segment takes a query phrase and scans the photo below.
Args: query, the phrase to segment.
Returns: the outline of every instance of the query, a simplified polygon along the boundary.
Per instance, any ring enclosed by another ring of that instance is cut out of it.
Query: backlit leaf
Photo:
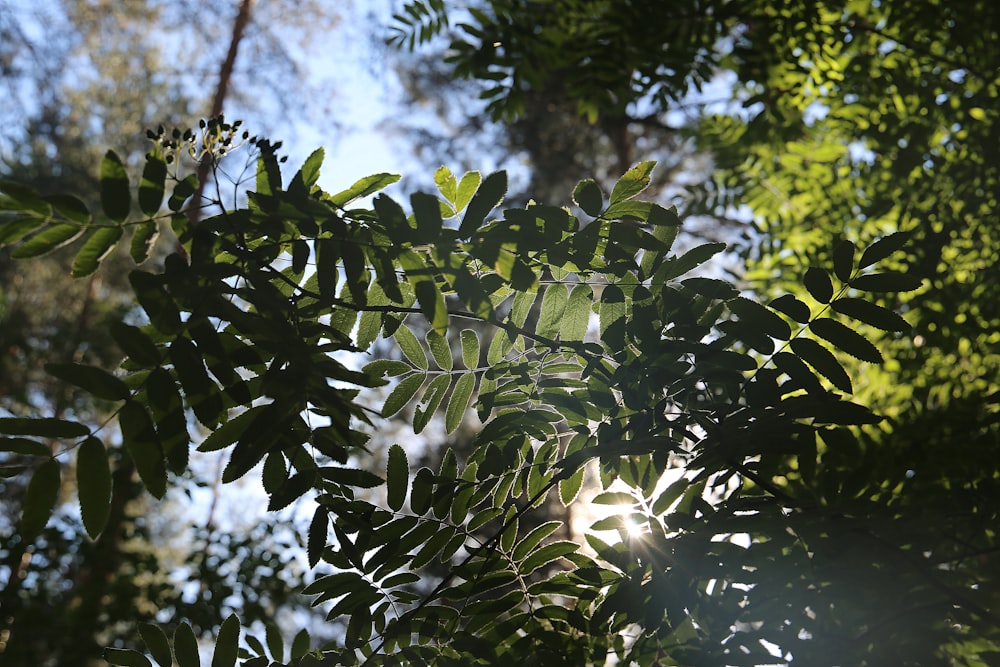
[[[475,375],[472,373],[463,373],[456,382],[449,400],[446,412],[446,432],[450,434],[456,430],[461,423],[468,408],[475,384]]]
[[[565,285],[558,283],[547,285],[544,291],[539,311],[538,320],[536,327],[536,334],[542,337],[553,339],[558,335],[568,302],[568,293]]]
[[[391,417],[397,413],[410,402],[415,393],[419,390],[425,379],[424,375],[417,373],[402,379],[393,389],[386,399],[381,412],[383,417]]]
[[[460,332],[461,340],[463,364],[470,370],[474,370],[478,368],[480,353],[480,343],[478,335],[473,329],[465,329]]]
[[[136,264],[141,264],[148,260],[159,235],[158,224],[152,221],[145,221],[134,226],[130,246],[130,256]]]
[[[331,202],[340,207],[344,207],[362,197],[366,197],[379,191],[400,180],[400,176],[396,174],[384,173],[378,173],[361,179],[356,182],[349,188],[328,198]]]
[[[407,326],[403,325],[398,328],[394,335],[395,340],[404,356],[415,366],[422,370],[429,370],[429,362],[425,352],[419,341],[413,333]]]
[[[593,292],[591,286],[586,284],[577,284],[572,288],[565,306],[564,313],[558,329],[561,340],[566,341],[583,341],[588,331],[593,302]]]
[[[447,375],[438,375],[431,380],[426,389],[420,401],[420,405],[416,408],[413,422],[414,433],[419,433],[426,427],[434,413],[440,405],[448,389],[450,382],[450,377]]]
[[[639,194],[649,185],[651,173],[656,163],[653,161],[646,161],[638,164],[628,170],[614,185],[610,197],[610,202],[613,204],[633,197]]]
[[[18,259],[23,259],[41,256],[60,248],[72,242],[83,233],[84,228],[75,224],[58,224],[47,228],[33,236],[11,252],[11,257]]]
[[[449,343],[447,338],[433,331],[428,331],[425,339],[432,356],[439,368],[445,371],[451,371],[453,368],[453,360]]]
[[[522,577],[531,573],[545,565],[565,556],[575,553],[579,547],[575,542],[565,541],[558,541],[541,547],[530,554],[519,565],[518,570]]]
[[[123,229],[119,227],[99,227],[89,232],[77,253],[73,263],[71,274],[74,278],[84,277],[91,274],[97,270],[100,264],[114,249],[116,244],[123,234]]]
[[[811,312],[807,304],[789,294],[785,294],[778,297],[769,302],[768,307],[786,315],[795,321],[803,324],[808,322],[811,317]]]
[[[103,657],[109,664],[124,667],[152,667],[152,664],[146,656],[132,649],[104,648]]]
[[[33,418],[8,417],[0,419],[0,434],[11,435],[25,435],[49,438],[74,438],[84,436],[90,432],[88,427],[80,423],[54,418]]]

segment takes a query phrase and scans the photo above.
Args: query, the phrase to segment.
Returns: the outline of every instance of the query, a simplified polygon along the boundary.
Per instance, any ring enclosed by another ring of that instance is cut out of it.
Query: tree
[[[122,438],[149,493],[161,498],[173,474],[183,471],[190,442],[187,414],[212,432],[197,448],[231,451],[222,481],[237,480],[259,465],[274,510],[304,495],[318,503],[308,537],[308,560],[324,569],[304,591],[329,606],[328,619],[348,618],[342,639],[320,648],[297,640],[293,652],[301,665],[327,661],[455,664],[511,658],[555,664],[602,663],[610,653],[639,662],[755,663],[773,658],[765,641],[796,657],[873,654],[885,649],[860,638],[846,643],[840,628],[851,623],[838,580],[815,576],[815,568],[848,544],[879,545],[882,536],[854,525],[826,484],[827,460],[859,444],[864,427],[884,420],[846,397],[850,384],[841,361],[813,336],[849,354],[878,362],[878,351],[824,304],[869,289],[913,290],[921,281],[905,273],[888,279],[871,268],[901,247],[908,235],[890,235],[830,271],[816,267],[802,277],[813,306],[789,294],[762,305],[720,279],[688,275],[724,246],[710,243],[676,257],[669,252],[680,221],[671,210],[636,198],[650,182],[651,162],[630,168],[607,196],[587,180],[574,190],[575,212],[534,203],[491,214],[504,198],[505,176],[436,172],[437,194],[414,193],[410,213],[383,193],[367,208],[351,207],[397,178],[378,174],[334,195],[315,187],[323,153],[314,153],[284,187],[274,146],[259,140],[256,184],[247,204],[188,227],[182,211],[191,183],[166,168],[165,156],[179,146],[160,136],[138,195],[142,219],[128,220],[132,192],[109,153],[102,173],[102,216],[97,220],[15,189],[7,191],[5,228],[24,231],[13,254],[30,258],[90,228],[76,259],[86,272],[127,227],[142,230],[166,196],[187,255],[170,254],[159,274],[137,269],[129,277],[149,324],[114,329],[127,355],[121,375],[79,364],[49,368],[56,376],[114,402]],[[441,408],[451,429],[473,399],[484,426],[467,461],[446,454],[440,469],[409,474],[403,447],[389,448],[384,479],[365,469],[367,432],[375,417],[358,401],[359,391],[389,381],[395,383],[380,412],[388,417],[416,398],[415,433]],[[897,544],[884,544],[870,567],[895,567],[919,594],[948,608],[919,640],[936,650],[970,634],[991,638],[988,592],[966,590],[962,576]],[[48,437],[62,444],[34,467],[22,527],[29,535],[45,522],[62,459],[79,449],[98,473],[106,457],[90,429],[70,419],[5,418],[0,426],[21,449]],[[519,533],[518,523],[550,493],[572,503],[591,460],[607,491],[596,499],[620,512],[591,526],[618,536],[614,541],[589,532],[586,549],[573,541],[546,541],[556,523]],[[107,502],[105,475],[80,477],[80,500],[87,525],[97,533]],[[393,338],[406,360],[379,360],[358,371],[337,359],[366,349],[380,335]],[[217,157],[240,140],[239,130],[218,119],[207,125],[203,139]],[[272,634],[266,644],[247,637],[246,665],[286,660],[280,640]],[[235,662],[238,625],[224,623],[216,651],[223,665]],[[422,567],[436,558],[451,564],[449,574],[429,591],[420,587]],[[191,665],[189,629],[181,624],[172,641],[178,663]],[[150,629],[146,645],[158,664],[170,664],[165,637]],[[861,298],[865,314],[907,328],[892,312]],[[113,648],[106,656],[114,664],[147,664],[136,652]],[[358,499],[358,490],[385,484],[385,503]],[[495,331],[488,343],[459,322],[485,322]],[[428,322],[424,343],[413,334],[413,318]],[[525,319],[537,301],[538,319]]]

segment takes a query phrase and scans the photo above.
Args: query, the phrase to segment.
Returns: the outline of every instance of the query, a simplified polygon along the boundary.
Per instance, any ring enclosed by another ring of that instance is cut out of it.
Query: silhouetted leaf
[[[176,627],[173,637],[173,645],[175,658],[179,667],[200,667],[200,660],[197,639],[190,625],[186,622],[182,622]]]
[[[104,659],[110,664],[125,667],[152,667],[152,664],[146,656],[134,650],[128,649],[105,648],[103,654]]]
[[[102,161],[100,169],[100,194],[102,207],[106,216],[116,222],[124,222],[128,217],[131,206],[131,196],[127,172],[122,161],[114,152],[109,150]]]
[[[813,340],[805,338],[796,338],[791,341],[790,346],[793,352],[826,378],[838,388],[846,393],[852,393],[852,386],[850,378],[832,353],[820,344]]]
[[[147,650],[160,667],[172,667],[173,663],[173,658],[169,640],[167,636],[160,626],[150,623],[143,623],[138,626],[139,633],[146,646]]]
[[[810,323],[809,328],[820,337],[826,340],[841,350],[861,360],[873,363],[882,363],[883,359],[881,354],[875,346],[859,334],[841,323],[829,318],[819,318]]]
[[[752,300],[742,297],[738,297],[727,301],[727,307],[744,322],[757,328],[769,336],[783,340],[787,340],[791,335],[791,329],[787,322],[766,307]]]
[[[866,268],[874,264],[900,249],[908,242],[912,235],[912,232],[896,232],[876,241],[863,251],[859,264],[860,269]]]
[[[112,480],[108,456],[103,443],[95,437],[90,437],[83,442],[78,450],[76,475],[79,500],[82,520],[88,535],[94,540],[104,530],[109,517],[112,488]]]
[[[111,400],[124,400],[129,398],[131,392],[125,383],[121,380],[100,368],[76,363],[52,363],[44,365],[46,372],[51,375],[71,384],[82,388],[96,397]]]
[[[499,171],[490,174],[484,179],[475,194],[470,200],[459,229],[459,238],[469,238],[471,234],[482,226],[487,215],[502,202],[507,190],[507,176],[505,171]]]
[[[922,280],[918,277],[910,274],[894,272],[886,272],[861,275],[850,282],[851,287],[859,290],[871,292],[904,292],[911,291],[921,288]]]
[[[599,216],[603,210],[604,198],[603,194],[599,186],[591,178],[578,183],[573,193],[573,201],[587,214],[593,217]]]
[[[231,614],[222,623],[217,634],[211,667],[235,667],[239,651],[240,622],[235,614]]]
[[[48,438],[74,438],[84,436],[89,433],[89,428],[80,423],[54,418],[31,418],[8,417],[0,419],[0,433],[8,435],[27,435]]]
[[[151,338],[139,328],[120,322],[115,322],[110,325],[111,335],[130,361],[144,368],[156,368],[161,362],[161,353]]]
[[[842,298],[834,301],[830,304],[832,309],[837,312],[885,331],[896,332],[906,332],[911,328],[908,322],[895,312],[862,299],[854,298]]]
[[[393,511],[399,511],[404,505],[409,484],[409,468],[405,450],[399,444],[393,444],[389,449],[387,463],[386,481],[387,489],[387,504]]]
[[[808,323],[811,317],[811,312],[807,304],[806,304],[790,294],[785,294],[774,299],[767,305],[772,309],[782,313],[799,323]]]
[[[42,531],[52,514],[57,498],[60,485],[60,465],[55,459],[50,459],[39,465],[28,484],[23,501],[20,529],[21,538],[29,542]]]
[[[829,303],[833,295],[833,286],[829,274],[823,269],[816,267],[810,267],[806,272],[803,278],[803,284],[812,297],[821,303]]]
[[[152,419],[144,407],[133,401],[127,401],[119,411],[119,422],[125,447],[133,461],[145,487],[155,498],[162,498],[166,491],[166,469],[162,447],[157,437]]]
[[[146,160],[138,191],[138,198],[140,209],[144,214],[151,217],[157,214],[162,204],[165,190],[165,182],[167,174],[167,166],[163,159],[154,155],[149,155]]]
[[[833,257],[834,273],[840,281],[847,282],[850,278],[854,268],[853,264],[856,248],[854,243],[848,240],[843,240],[836,245],[833,251]]]

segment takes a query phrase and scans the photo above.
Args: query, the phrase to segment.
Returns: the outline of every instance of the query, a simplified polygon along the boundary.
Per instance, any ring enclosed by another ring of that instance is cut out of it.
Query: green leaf
[[[847,393],[852,393],[852,384],[849,376],[831,352],[816,341],[806,338],[796,338],[791,341],[790,346],[793,352],[831,382],[839,389]]]
[[[378,173],[361,179],[356,182],[349,188],[329,198],[336,206],[344,207],[356,200],[373,194],[400,180],[400,176],[396,174],[384,173]]]
[[[386,479],[387,491],[387,504],[393,511],[399,511],[404,505],[409,484],[409,468],[405,450],[399,444],[392,444],[389,449],[388,453]]]
[[[425,390],[420,402],[420,407],[416,408],[413,423],[414,433],[420,433],[426,426],[440,405],[448,389],[450,382],[450,377],[447,375],[438,375],[432,379]]]
[[[600,307],[599,316],[601,340],[607,344],[610,350],[619,351],[623,349],[625,343],[626,329],[626,306],[624,293],[621,288],[616,285],[609,285],[604,287],[600,299]]]
[[[293,639],[290,656],[292,660],[300,658],[310,650],[311,639],[307,630],[304,628],[297,633]],[[308,662],[302,662],[299,667],[307,667]]]
[[[429,370],[429,362],[425,352],[419,341],[413,333],[407,326],[403,325],[396,330],[394,337],[403,355],[415,366],[422,370]]]
[[[307,191],[311,189],[317,182],[319,178],[322,165],[325,157],[325,150],[321,147],[313,151],[305,161],[300,170],[301,180]]]
[[[443,165],[434,172],[434,181],[439,191],[447,202],[454,204],[457,197],[457,187],[458,183],[457,179],[448,167]]]
[[[894,332],[906,332],[911,328],[908,322],[895,312],[862,299],[854,298],[841,298],[830,303],[832,310],[885,331]]]
[[[198,179],[196,174],[192,173],[187,176],[176,184],[168,201],[168,207],[171,211],[176,212],[180,211],[184,204],[190,197],[194,195],[197,189]]]
[[[468,408],[475,384],[475,375],[472,373],[464,373],[459,378],[455,384],[446,411],[446,432],[450,434],[456,430],[460,425]]]
[[[116,222],[124,222],[128,217],[131,206],[131,196],[127,172],[121,158],[110,149],[103,158],[100,169],[100,195],[102,207],[106,216]]]
[[[694,247],[681,256],[666,263],[658,270],[653,283],[662,283],[688,273],[695,268],[703,264],[727,247],[726,243],[710,243]]]
[[[149,623],[141,623],[138,627],[139,634],[146,646],[147,650],[160,667],[172,667],[173,663],[173,659],[169,639],[160,626]]]
[[[434,271],[423,256],[409,249],[404,249],[399,253],[398,260],[413,287],[422,312],[434,330],[442,336],[446,333],[449,319],[443,295],[434,278]]]
[[[451,371],[453,368],[453,360],[448,339],[434,331],[428,331],[425,339],[433,358],[440,369],[444,371]]]
[[[26,435],[47,438],[74,438],[88,435],[90,431],[88,427],[80,423],[54,418],[30,418],[9,417],[0,419],[0,433],[8,435]]]
[[[83,234],[84,228],[75,224],[58,224],[49,227],[31,237],[31,238],[11,252],[11,257],[18,259],[26,259],[44,255],[70,243]]]
[[[216,640],[211,667],[235,667],[237,661],[239,650],[240,622],[235,614],[231,614],[222,622]]]
[[[138,224],[134,227],[130,245],[130,256],[136,264],[141,264],[148,260],[159,235],[159,231],[157,223],[152,221],[146,221]]]
[[[578,183],[573,193],[573,201],[587,214],[593,217],[599,216],[603,210],[604,196],[600,188],[594,180],[588,179]]]
[[[841,350],[861,360],[873,363],[882,363],[884,359],[878,349],[871,343],[859,334],[841,323],[829,318],[819,318],[810,323],[809,327],[815,334],[829,342]]]
[[[112,480],[108,456],[103,443],[95,437],[89,437],[81,445],[78,452],[76,472],[78,495],[83,523],[88,535],[94,540],[104,529],[109,518],[112,487]]]
[[[0,220],[0,246],[5,246],[15,243],[28,234],[48,223],[48,219],[25,216],[19,216],[13,218]]]
[[[568,294],[566,286],[560,283],[556,283],[546,286],[541,301],[536,328],[536,334],[542,337],[553,339],[557,336],[561,327],[568,302]]]
[[[402,379],[393,389],[386,399],[381,412],[382,416],[386,418],[393,416],[409,403],[412,398],[422,385],[426,376],[416,373]]]
[[[908,242],[912,235],[912,232],[896,232],[876,241],[863,251],[859,264],[860,269],[866,268],[874,264],[900,249]]]
[[[60,485],[60,469],[58,461],[50,459],[40,465],[31,478],[24,496],[20,530],[22,539],[29,543],[44,529],[54,509]]]
[[[482,182],[478,189],[469,202],[467,209],[459,228],[459,238],[468,238],[478,229],[482,226],[487,215],[504,200],[507,190],[507,176],[505,171],[499,171],[490,174]]]
[[[920,288],[922,284],[921,278],[909,274],[896,272],[885,272],[862,275],[849,282],[851,287],[859,290],[871,292],[903,292],[912,291]]]
[[[475,171],[465,173],[458,185],[456,195],[452,202],[455,206],[456,213],[460,213],[467,206],[482,183],[482,177],[480,172]]]
[[[259,405],[250,408],[244,412],[228,419],[219,427],[213,430],[197,448],[201,452],[209,452],[221,450],[240,440],[260,414],[267,410],[268,405]]]
[[[138,191],[138,200],[141,211],[146,215],[152,217],[158,213],[162,204],[165,191],[165,182],[167,174],[167,166],[163,159],[153,154],[147,157]]]
[[[72,277],[77,278],[84,277],[96,271],[100,264],[114,249],[116,244],[123,234],[123,229],[119,227],[100,227],[89,232],[74,260],[72,270]]]
[[[642,162],[631,168],[617,181],[613,187],[610,197],[611,204],[632,198],[642,192],[649,184],[652,171],[656,164],[655,161]]]
[[[562,521],[549,521],[539,525],[518,541],[511,554],[511,558],[516,561],[521,561],[544,539],[563,526]]]
[[[45,369],[48,374],[82,388],[96,397],[111,400],[125,400],[129,398],[131,392],[126,384],[120,379],[97,367],[73,363],[51,363],[45,365]]]
[[[127,401],[119,411],[119,422],[125,447],[133,461],[143,483],[151,494],[158,499],[163,497],[166,491],[166,469],[162,447],[157,437],[152,419],[144,407],[133,401]]]
[[[806,272],[803,278],[803,284],[811,296],[820,303],[829,303],[833,295],[833,286],[829,274],[823,269],[816,267],[810,267]]]
[[[175,658],[179,667],[200,667],[200,657],[198,649],[197,639],[190,625],[186,622],[182,622],[175,630],[173,637],[173,645]]]
[[[632,494],[621,492],[602,492],[593,498],[591,502],[595,504],[600,504],[627,507],[635,506],[638,501]]]
[[[559,325],[559,333],[562,341],[584,341],[589,325],[593,302],[593,291],[590,285],[584,284],[577,284],[572,288],[567,301],[562,319]]]
[[[526,576],[545,565],[570,554],[576,553],[579,547],[576,543],[568,541],[558,541],[541,547],[530,554],[519,564],[518,571],[521,576]]]
[[[473,329],[463,329],[460,334],[461,338],[462,353],[463,363],[467,369],[474,370],[478,368],[480,353],[480,343],[478,335]]]
[[[53,206],[64,216],[68,219],[81,225],[89,225],[92,221],[92,217],[86,205],[78,198],[74,196],[66,194],[57,194],[43,197],[45,201]]]
[[[773,299],[768,305],[768,307],[786,315],[795,321],[801,323],[808,323],[811,317],[811,312],[807,304],[789,294],[785,294]]]
[[[838,243],[833,250],[833,258],[834,272],[838,279],[844,282],[849,280],[853,272],[853,264],[856,248],[854,242],[845,240]]]
[[[134,650],[128,649],[105,648],[103,652],[103,657],[109,664],[124,667],[152,667],[152,664],[146,656]]]

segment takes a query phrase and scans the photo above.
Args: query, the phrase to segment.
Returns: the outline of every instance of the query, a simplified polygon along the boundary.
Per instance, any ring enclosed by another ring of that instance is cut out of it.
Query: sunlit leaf
[[[415,394],[420,388],[424,382],[426,376],[416,373],[402,379],[393,389],[386,399],[381,412],[383,417],[390,417],[394,415],[407,405]]]
[[[468,408],[475,384],[475,375],[471,373],[463,373],[456,382],[449,400],[446,412],[446,432],[451,433],[455,431],[461,423]]]
[[[33,236],[11,252],[11,257],[18,259],[26,259],[44,255],[68,244],[75,240],[84,232],[84,228],[75,224],[58,224],[47,228]]]
[[[450,371],[453,369],[453,360],[450,345],[448,339],[434,331],[428,331],[425,340],[435,362],[441,370]]]
[[[114,250],[117,243],[123,234],[123,229],[119,227],[98,227],[89,232],[76,255],[71,272],[72,276],[76,278],[88,276],[97,270],[101,262]]]
[[[463,363],[468,370],[474,370],[478,368],[480,353],[480,343],[478,335],[474,330],[468,329],[461,330],[461,340]]]
[[[610,197],[610,202],[613,204],[633,197],[639,194],[649,185],[651,173],[656,163],[653,161],[642,162],[631,168],[617,181],[613,187]]]
[[[138,191],[138,200],[141,211],[146,215],[151,217],[157,214],[162,204],[165,190],[165,182],[167,174],[167,166],[163,159],[154,155],[149,155],[146,160]]]

